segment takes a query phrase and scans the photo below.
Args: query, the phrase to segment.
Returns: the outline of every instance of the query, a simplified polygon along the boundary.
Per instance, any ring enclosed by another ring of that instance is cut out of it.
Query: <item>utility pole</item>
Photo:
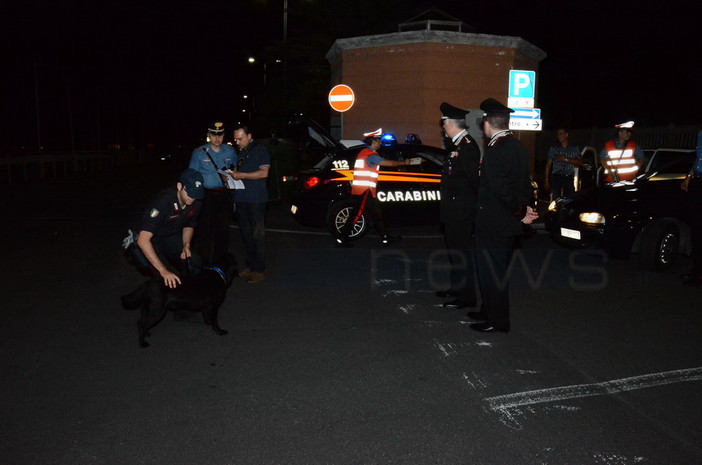
[[[38,74],[38,65],[36,61],[34,63],[35,91],[35,100],[36,112],[37,134],[38,151],[42,152],[41,137],[40,122],[39,101],[39,97]]]

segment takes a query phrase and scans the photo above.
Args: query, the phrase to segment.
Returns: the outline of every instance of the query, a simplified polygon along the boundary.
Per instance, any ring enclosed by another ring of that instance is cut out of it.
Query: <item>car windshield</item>
[[[693,150],[686,151],[658,150],[655,154],[651,165],[649,168],[649,173],[668,174],[686,174],[690,169],[695,158],[695,154]]]

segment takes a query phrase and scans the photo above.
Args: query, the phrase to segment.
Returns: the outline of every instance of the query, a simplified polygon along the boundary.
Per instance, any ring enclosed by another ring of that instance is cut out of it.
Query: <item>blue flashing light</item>
[[[386,133],[381,136],[381,144],[384,146],[389,146],[397,144],[397,140],[395,136],[394,135],[390,133]]]

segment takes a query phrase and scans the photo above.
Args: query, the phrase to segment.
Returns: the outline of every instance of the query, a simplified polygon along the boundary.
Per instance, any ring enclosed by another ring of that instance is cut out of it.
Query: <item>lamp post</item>
[[[284,0],[283,13],[283,41],[286,42],[287,40],[287,26],[288,6],[288,0]]]
[[[263,61],[263,83],[264,91],[267,83],[267,62]],[[248,63],[253,64],[255,64],[256,60],[255,57],[249,57],[248,59]]]

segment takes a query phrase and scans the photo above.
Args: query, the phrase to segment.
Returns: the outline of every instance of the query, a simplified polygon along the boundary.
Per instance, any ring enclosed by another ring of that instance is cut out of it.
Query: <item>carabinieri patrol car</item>
[[[409,158],[413,160],[411,165],[398,167],[381,167],[378,180],[377,197],[382,204],[384,220],[389,226],[439,224],[439,211],[441,171],[448,152],[443,149],[419,144],[397,143],[392,135],[386,134],[383,138],[383,145],[378,152],[384,158],[391,160],[403,160]],[[350,194],[350,185],[353,178],[353,167],[356,156],[365,145],[360,144],[349,148],[334,139],[320,126],[309,120],[305,122],[307,135],[323,147],[317,155],[318,160],[312,168],[299,173],[292,198],[291,213],[300,224],[312,227],[326,227],[332,235],[337,236],[341,228],[346,222],[354,204]],[[349,239],[354,240],[364,236],[370,225],[365,216],[360,216]]]

